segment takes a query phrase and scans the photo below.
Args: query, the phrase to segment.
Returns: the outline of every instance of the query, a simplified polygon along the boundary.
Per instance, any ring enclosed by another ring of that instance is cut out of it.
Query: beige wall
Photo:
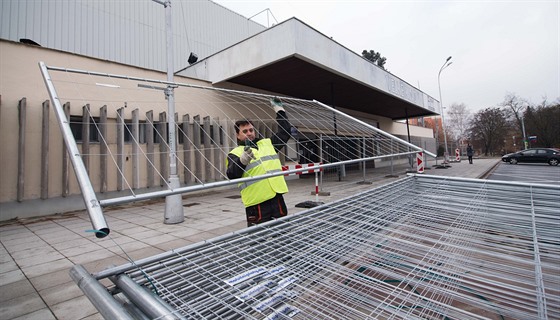
[[[341,111],[370,123],[377,122],[379,126],[379,129],[394,135],[407,135],[407,130],[406,123],[396,122],[389,118],[368,114],[362,112],[358,112],[346,109],[341,109]],[[421,127],[419,126],[409,125],[409,128],[411,136],[419,137],[424,138],[433,138],[433,130],[430,128]]]
[[[40,199],[41,193],[42,102],[50,100],[38,64],[40,60],[51,66],[124,75],[141,78],[166,80],[166,74],[49,49],[0,40],[0,164],[0,203],[17,201],[18,163],[18,102],[25,97],[27,101],[27,117],[26,126],[24,200]],[[139,90],[137,84],[141,82],[52,71],[51,75],[62,103],[71,102],[71,115],[81,116],[83,106],[89,102],[92,116],[98,117],[102,106],[108,104],[108,133],[110,150],[116,155],[117,147],[115,142],[117,110],[126,104],[124,111],[125,119],[131,119],[133,110],[138,108],[140,120],[145,120],[147,111],[153,110],[155,122],[159,117],[159,113],[167,111],[167,104],[162,91],[150,89]],[[219,107],[221,98],[212,91],[180,87],[175,91],[177,112],[181,121],[184,114],[205,116],[217,117],[222,121],[244,117],[248,110],[243,106],[223,109]],[[59,198],[63,192],[62,175],[63,140],[51,103],[49,115],[48,198]],[[406,126],[386,118],[364,114],[357,114],[361,119],[379,122],[381,130],[400,135],[406,135]],[[91,181],[95,190],[100,192],[100,157],[92,156],[89,164]],[[108,191],[117,190],[117,167],[109,157],[108,162]],[[132,185],[132,144],[126,144],[124,154],[129,160],[125,162],[125,176]],[[147,178],[145,159],[140,159],[139,167],[140,188],[145,187]],[[433,132],[429,129],[411,126],[411,135],[430,138]],[[70,195],[80,193],[73,171],[70,165]],[[175,77],[177,82],[206,86],[211,84],[193,79]],[[96,155],[100,150],[100,143],[90,143],[90,153]],[[120,87],[118,89],[95,85],[96,82]],[[156,167],[161,161],[157,153],[154,157]],[[244,89],[231,84],[226,84],[231,89]],[[159,185],[160,179],[156,175],[154,184]],[[234,137],[232,133],[233,127],[229,126],[229,136]],[[155,144],[155,152],[159,152],[159,146]],[[183,170],[179,168],[179,176],[183,176]],[[182,158],[181,149],[179,145],[178,154]],[[164,88],[165,84],[152,84]],[[257,91],[250,88],[244,88],[250,91]],[[142,150],[147,151],[144,144]]]
[[[38,64],[42,60],[46,65],[116,74],[123,74],[135,77],[166,80],[166,74],[57,51],[8,41],[0,40],[0,93],[1,97],[0,114],[0,162],[3,166],[0,170],[0,202],[13,201],[17,199],[18,137],[18,102],[25,97],[27,102],[27,109],[25,157],[25,188],[24,199],[36,199],[40,197],[42,118],[42,103],[49,98]],[[51,104],[49,122],[50,131],[49,144],[49,196],[56,197],[62,195],[62,138]],[[63,83],[58,80],[78,80],[86,76],[74,76],[70,79],[66,79],[69,75],[59,72],[51,72],[59,94],[68,91],[70,96],[79,91],[79,96],[67,97],[60,102],[71,102],[71,114],[81,116],[84,103],[90,103],[92,116],[99,116],[99,109],[103,106],[94,104],[100,88],[94,88],[90,91],[83,90],[66,90],[74,88],[72,83]],[[152,110],[157,121],[159,112],[166,111],[166,102],[162,91],[154,90],[143,90],[144,97],[137,97],[139,90],[124,95],[132,101],[125,111],[125,118],[130,120],[133,109],[139,108],[141,120],[145,118],[145,112]],[[114,79],[110,81],[101,78],[100,82],[108,82],[125,86],[137,86],[134,82]],[[123,107],[122,103],[108,107],[108,117],[115,123],[117,107]],[[79,193],[76,180],[71,169],[70,194]],[[180,81],[198,85],[209,85],[202,82],[184,78]],[[118,101],[123,98],[106,96],[110,90],[103,90],[104,99]],[[181,116],[188,106],[177,103],[177,111]],[[93,156],[89,168],[99,168],[99,161]],[[95,187],[99,182],[99,173],[90,175]],[[99,144],[92,143],[90,153],[99,153]],[[116,169],[109,165],[109,176],[116,174]],[[108,127],[109,135],[115,135],[115,127]],[[141,100],[155,101],[158,103],[133,103]],[[207,105],[204,114],[212,112],[211,107]],[[113,90],[115,95],[122,94],[123,90]],[[115,190],[115,182],[112,182],[108,188]],[[116,144],[108,146],[116,153]],[[126,145],[128,155],[130,153],[130,145]],[[193,115],[200,111],[191,109]],[[126,167],[132,166],[128,161]],[[159,162],[159,156],[154,159]]]
[[[391,119],[383,118],[380,122],[380,129],[384,131],[389,132],[395,135],[404,136],[408,135],[406,123],[392,121]],[[433,130],[430,128],[421,127],[419,126],[409,125],[410,135],[412,136],[428,138],[433,138]]]

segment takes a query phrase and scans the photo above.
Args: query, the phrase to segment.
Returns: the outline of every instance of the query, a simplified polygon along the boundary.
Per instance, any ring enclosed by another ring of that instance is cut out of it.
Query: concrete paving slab
[[[0,235],[0,241],[4,242],[4,241],[8,242],[10,241],[24,239],[30,236],[34,236],[33,232],[28,229],[25,226],[21,225],[14,228],[9,228],[8,230],[4,231],[4,228],[2,228],[2,232]]]
[[[56,271],[64,269],[65,270],[69,270],[74,264],[70,261],[67,258],[61,259],[42,264],[34,265],[26,268],[22,267],[21,269],[25,274],[27,278],[31,278],[35,277]]]
[[[103,245],[99,242],[92,242],[92,240],[86,238],[80,237],[81,238],[75,240],[63,242],[52,243],[51,246],[55,249],[64,254],[64,250],[74,248],[72,247],[88,246],[92,246],[94,249],[96,244],[96,246],[101,246]]]
[[[66,231],[58,233],[59,234],[40,235],[41,239],[47,242],[52,245],[62,243],[66,243],[70,242],[71,243],[75,241],[81,240],[83,237],[79,234],[66,229]]]
[[[178,239],[177,237],[167,234],[159,234],[149,238],[145,238],[141,239],[142,242],[152,246],[156,246],[161,243],[173,241]]]
[[[10,252],[11,257],[18,262],[19,266],[25,266],[27,265],[21,262],[24,260],[35,259],[42,256],[53,254],[60,256],[59,252],[51,246],[42,246],[40,247],[30,248],[23,250],[16,251]]]
[[[123,253],[123,251],[128,252],[138,250],[146,247],[146,244],[142,242],[136,241],[132,241],[134,242],[129,242],[122,244],[115,245],[111,247],[106,248],[114,253],[119,255]]]
[[[129,262],[128,257],[121,252],[120,254],[116,254],[110,257],[93,261],[88,263],[83,264],[84,268],[90,272],[93,273],[99,272],[106,269],[111,266],[115,266],[124,264]],[[68,276],[69,280],[71,278]],[[71,279],[72,283],[75,283],[72,281]],[[70,270],[65,270],[68,271]]]
[[[48,306],[53,306],[68,300],[70,300],[83,295],[83,293],[77,285],[72,281],[71,281],[39,291],[39,293]]]
[[[103,248],[101,249],[100,249],[70,257],[68,257],[68,261],[69,260],[74,264],[83,264],[100,259],[101,259],[113,256],[112,252],[104,248]]]
[[[22,238],[16,238],[12,239],[2,240],[2,243],[6,249],[10,252],[28,249],[43,245],[46,246],[50,246],[40,238],[33,234],[31,234]]]
[[[0,274],[11,271],[20,269],[19,268],[19,267],[11,258],[8,253],[4,253],[2,258],[4,262],[0,262]],[[2,280],[0,280],[0,284],[2,284]],[[6,260],[8,260],[8,261],[4,261]]]
[[[4,303],[4,302],[18,297],[25,296],[30,294],[35,293],[35,289],[26,278],[21,280],[0,285],[0,303]]]
[[[93,315],[98,312],[85,295],[77,297],[49,307],[57,319],[81,319],[85,317]]]
[[[70,276],[67,268],[37,276],[29,279],[35,289],[39,291],[59,285],[66,283],[74,283]]]
[[[13,320],[56,320],[56,318],[48,308],[44,308],[24,315],[20,317],[13,318]]]
[[[19,296],[9,300],[3,302],[0,306],[0,319],[11,319],[25,315],[33,312],[47,307],[37,292],[34,292],[23,296]]]
[[[42,253],[31,256],[26,256],[23,258],[16,258],[12,256],[18,265],[23,269],[34,266],[38,265],[42,265],[51,262],[59,260],[66,258],[55,250],[51,250],[51,246],[47,248],[49,249],[45,249]],[[25,252],[30,251],[34,251],[34,249],[29,249],[24,251]],[[20,252],[15,252],[14,255]]]
[[[0,273],[0,285],[7,285],[11,283],[20,281],[26,279],[25,275],[24,274],[20,268],[6,272]]]
[[[155,247],[164,251],[168,251],[181,247],[185,246],[189,244],[194,243],[194,241],[189,241],[183,238],[184,239],[178,239],[166,242],[155,244],[154,245]]]

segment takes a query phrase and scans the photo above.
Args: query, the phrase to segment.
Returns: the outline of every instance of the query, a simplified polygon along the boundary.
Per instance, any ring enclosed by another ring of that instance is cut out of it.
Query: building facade
[[[0,202],[3,220],[79,209],[83,207],[80,191],[73,174],[38,64],[41,60],[48,65],[142,78],[165,80],[166,57],[164,7],[154,2],[88,1],[55,2],[54,1],[3,1],[1,5],[0,58],[0,160],[3,166],[0,182]],[[175,81],[201,86],[269,93],[324,102],[406,140],[408,130],[413,143],[434,153],[435,144],[432,129],[415,126],[408,127],[395,120],[437,114],[439,102],[393,75],[379,68],[297,19],[290,19],[270,28],[259,25],[211,1],[173,1],[173,20]],[[70,98],[64,101],[75,137],[85,154],[90,178],[100,197],[126,192],[125,183],[135,189],[165,187],[159,176],[150,175],[144,164],[134,160],[133,144],[126,143],[131,131],[117,132],[120,118],[125,129],[139,123],[153,121],[165,134],[166,110],[160,105],[114,106],[103,112],[104,106],[96,103],[93,89],[83,91],[83,95],[94,98]],[[107,145],[123,158],[117,159],[130,181],[118,179],[116,169],[103,169],[103,148],[87,117],[108,123],[106,135],[112,142]],[[191,129],[195,115],[204,114],[212,119],[220,117],[222,111],[198,110],[191,104],[178,104],[176,109],[180,122],[187,116]],[[154,165],[165,169],[167,159],[163,153],[154,157]],[[141,144],[143,152],[149,152],[148,134],[143,131]],[[272,44],[280,42],[286,44],[278,51]],[[197,61],[187,61],[191,53],[197,55]],[[218,168],[224,160],[217,157],[214,161]],[[187,174],[179,173],[184,182],[188,183]],[[287,155],[288,159],[297,159],[296,155]],[[215,178],[211,171],[204,176]],[[233,134],[230,127],[224,133]],[[203,126],[204,119],[197,119]]]

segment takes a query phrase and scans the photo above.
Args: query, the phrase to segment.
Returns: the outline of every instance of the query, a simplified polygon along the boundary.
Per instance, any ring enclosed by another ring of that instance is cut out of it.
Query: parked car
[[[553,148],[532,148],[528,149],[514,153],[507,154],[502,157],[502,161],[507,162],[511,164],[524,163],[548,163],[549,165],[556,166],[560,163],[560,150]]]
[[[506,154],[502,156],[502,161],[505,162],[509,162],[510,157],[515,154],[515,152],[513,153]]]

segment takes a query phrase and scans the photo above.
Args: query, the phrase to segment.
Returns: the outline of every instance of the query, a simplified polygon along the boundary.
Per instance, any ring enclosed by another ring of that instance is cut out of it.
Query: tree
[[[362,53],[362,57],[363,57],[368,60],[380,67],[380,68],[385,69],[386,58],[381,56],[381,54],[372,50],[366,51],[368,50],[363,50]]]
[[[504,138],[508,132],[509,126],[504,110],[497,108],[487,108],[476,113],[473,117],[472,123],[469,129],[469,133],[475,147],[482,148],[485,156],[491,154],[500,153],[504,145]]]
[[[447,113],[446,124],[446,131],[454,140],[458,144],[463,140],[468,139],[468,131],[470,123],[471,117],[471,113],[469,109],[467,109],[466,105],[462,103],[461,104],[457,104],[453,103],[449,108]]]
[[[506,118],[513,124],[514,124],[518,131],[519,136],[523,136],[522,123],[524,108],[529,105],[527,101],[519,97],[513,93],[508,93],[505,97],[503,102],[501,104],[502,108],[504,106]]]
[[[560,146],[560,128],[559,124],[560,116],[560,100],[559,100],[553,104],[548,104],[545,97],[539,106],[533,107],[528,107],[526,111],[523,115],[525,119],[526,132],[528,136],[537,136],[537,140],[536,143],[531,143],[531,147],[556,147]]]

